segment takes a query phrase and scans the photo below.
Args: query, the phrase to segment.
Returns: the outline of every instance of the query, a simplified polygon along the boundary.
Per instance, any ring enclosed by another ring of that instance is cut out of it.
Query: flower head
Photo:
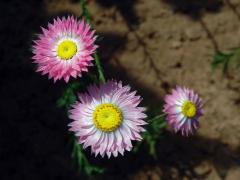
[[[113,80],[99,86],[93,85],[88,87],[88,92],[84,94],[79,94],[79,100],[73,106],[69,116],[73,121],[69,124],[71,132],[72,130],[78,138],[79,143],[83,144],[83,148],[91,147],[91,151],[97,156],[99,152],[102,157],[106,154],[109,158],[112,154],[115,158],[119,153],[123,155],[125,150],[130,151],[132,148],[131,140],[141,140],[140,132],[146,131],[141,126],[147,123],[143,120],[147,116],[144,114],[145,108],[138,106],[141,101],[141,97],[135,95],[137,91],[130,92],[130,86],[123,86],[121,82],[117,82]]]
[[[180,131],[184,137],[194,133],[195,130],[199,127],[199,123],[198,119],[202,114],[202,101],[196,93],[192,90],[186,88],[182,88],[178,87],[174,90],[173,90],[171,95],[166,95],[165,100],[164,110],[163,110],[167,115],[167,121],[168,123],[174,130],[176,132]]]
[[[90,26],[83,20],[79,21],[72,16],[67,16],[69,17],[60,19],[61,18],[54,19],[53,24],[48,24],[48,29],[42,28],[43,33],[39,35],[38,40],[34,41],[33,50],[34,55],[33,58],[34,61],[37,65],[37,71],[43,74],[48,74],[49,78],[53,78],[55,83],[55,81],[63,78],[67,83],[72,75],[73,78],[81,77],[83,71],[88,71],[88,66],[92,66],[91,61],[94,59],[90,56],[93,54],[97,47],[94,43],[96,38],[95,34],[94,36],[95,31],[90,30]]]

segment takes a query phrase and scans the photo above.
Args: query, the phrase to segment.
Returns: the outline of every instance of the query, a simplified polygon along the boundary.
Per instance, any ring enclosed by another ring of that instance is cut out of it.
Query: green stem
[[[94,59],[98,70],[99,76],[99,80],[102,82],[106,82],[106,80],[104,76],[103,69],[101,65],[101,63],[98,55],[95,52],[94,57]],[[83,15],[86,19],[87,21],[90,25],[92,24],[91,21],[91,15],[88,9],[87,8],[86,4],[86,0],[80,0],[80,3]]]
[[[163,117],[167,115],[164,113],[159,115],[158,115],[148,120],[149,123],[153,122],[155,120]]]
[[[80,0],[80,4],[82,11],[83,16],[84,16],[89,24],[91,24],[91,15],[88,10],[86,6],[86,0]]]
[[[95,62],[98,70],[99,76],[99,80],[103,82],[106,82],[103,71],[99,57],[95,52],[94,56]]]

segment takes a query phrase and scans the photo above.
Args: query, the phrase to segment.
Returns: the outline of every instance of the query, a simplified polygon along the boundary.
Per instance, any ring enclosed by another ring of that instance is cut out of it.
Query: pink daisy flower
[[[198,119],[202,114],[202,101],[199,97],[194,91],[187,88],[184,88],[178,87],[174,90],[173,90],[171,95],[166,95],[165,98],[164,112],[167,114],[167,121],[168,123],[174,130],[176,132],[180,131],[183,136],[189,136],[189,135],[194,133],[197,128],[199,127],[199,123]]]
[[[43,33],[39,35],[38,40],[34,41],[33,50],[34,55],[33,58],[34,61],[37,65],[37,72],[42,72],[43,75],[48,74],[49,79],[53,78],[55,83],[57,79],[58,80],[63,78],[67,83],[72,75],[73,78],[81,77],[83,71],[88,71],[88,66],[92,66],[92,61],[93,59],[91,55],[94,53],[97,47],[94,43],[97,37],[94,35],[95,31],[90,30],[90,26],[83,20],[78,21],[77,19],[72,16],[67,16],[69,17],[60,19],[61,18],[54,19],[53,24],[48,24],[48,29],[42,28]]]
[[[112,156],[117,157],[119,153],[123,155],[125,150],[130,151],[132,148],[132,140],[143,140],[139,133],[145,131],[142,125],[148,124],[142,119],[146,118],[145,112],[145,108],[138,106],[142,99],[140,96],[136,96],[136,91],[130,92],[130,86],[123,86],[121,82],[117,82],[113,80],[99,86],[93,85],[88,88],[88,92],[83,94],[79,94],[79,100],[72,106],[72,110],[70,110],[70,119],[74,120],[69,124],[71,132],[72,130],[78,138],[79,143],[83,144],[83,148],[91,147],[91,151],[97,156],[99,153],[103,158],[105,154],[110,158]]]

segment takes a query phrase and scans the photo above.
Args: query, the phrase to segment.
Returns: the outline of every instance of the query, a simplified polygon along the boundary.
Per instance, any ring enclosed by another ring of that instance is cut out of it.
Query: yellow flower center
[[[183,103],[182,108],[182,112],[186,117],[191,118],[195,116],[196,114],[196,105],[193,103],[189,101],[187,101]]]
[[[113,104],[106,103],[98,106],[96,108],[93,114],[93,121],[96,127],[101,130],[105,132],[110,132],[115,130],[121,125],[122,119],[123,119],[121,110]]]
[[[70,59],[76,54],[77,50],[77,46],[75,42],[71,40],[66,40],[62,41],[62,42],[58,44],[57,51],[57,55],[63,60],[68,60]]]

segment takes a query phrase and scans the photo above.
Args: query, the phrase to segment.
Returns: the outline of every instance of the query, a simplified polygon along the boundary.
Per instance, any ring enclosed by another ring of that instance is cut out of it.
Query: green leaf
[[[232,52],[231,54],[225,54],[221,52],[218,52],[218,53],[214,55],[213,60],[211,64],[212,64],[212,68],[214,69],[218,66],[216,65],[223,64],[226,66],[225,68],[227,68],[227,67],[226,62],[227,64],[229,60],[232,56]]]
[[[240,48],[236,48],[234,49],[233,50],[233,56],[231,58],[231,68],[234,63],[238,69],[240,66]],[[230,61],[229,64],[230,66]]]
[[[77,143],[75,136],[74,138],[73,149],[72,156],[76,163],[80,171],[88,176],[92,176],[94,174],[100,174],[104,172],[105,170],[104,168],[91,164],[90,163],[87,158],[83,152],[81,145]]]
[[[143,144],[144,144],[148,151],[149,155],[156,159],[157,155],[156,150],[156,145],[159,138],[163,130],[164,129],[166,128],[165,115],[166,114],[161,114],[163,115],[158,115],[147,121],[149,122],[149,123],[146,129],[146,133],[145,131],[142,135],[143,139],[143,141],[137,143],[133,150],[133,152],[135,152],[136,153]]]
[[[96,42],[100,42],[105,38],[103,36],[97,36]]]
[[[66,103],[66,99],[65,98],[62,98],[58,99],[57,103],[57,107],[64,107]]]
[[[69,109],[71,105],[75,102],[77,98],[75,93],[77,89],[79,89],[81,85],[78,81],[73,81],[75,82],[70,83],[67,88],[64,89],[62,95],[57,101],[57,107],[66,107],[64,108]]]
[[[240,48],[235,48],[234,50],[233,48],[231,53],[227,53],[217,52],[213,57],[212,63],[211,64],[213,69],[215,69],[218,65],[222,64],[223,66],[223,74],[224,74],[228,73],[229,69],[230,62],[235,63],[239,66],[240,66]]]

